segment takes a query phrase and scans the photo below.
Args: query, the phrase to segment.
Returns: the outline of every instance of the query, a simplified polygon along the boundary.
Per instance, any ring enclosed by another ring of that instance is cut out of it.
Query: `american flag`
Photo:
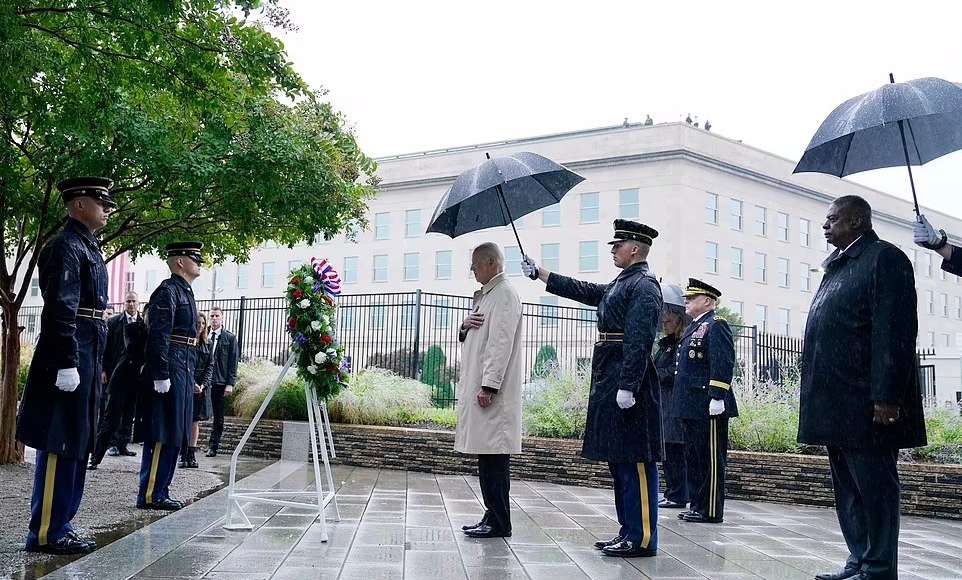
[[[329,262],[325,259],[319,260],[312,258],[311,262],[313,267],[324,287],[326,292],[332,296],[337,296],[340,294],[341,280],[337,272]]]

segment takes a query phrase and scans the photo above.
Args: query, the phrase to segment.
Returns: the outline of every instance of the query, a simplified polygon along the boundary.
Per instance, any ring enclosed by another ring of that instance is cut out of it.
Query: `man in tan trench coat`
[[[471,269],[482,288],[474,294],[474,308],[461,325],[459,338],[463,343],[460,380],[457,387],[458,417],[455,438],[455,448],[458,452],[478,455],[479,480],[486,511],[480,523],[462,528],[465,534],[474,538],[511,537],[509,502],[510,476],[509,464],[510,454],[521,452],[522,367],[521,358],[522,317],[520,297],[504,275],[504,256],[495,243],[483,243],[473,250]]]

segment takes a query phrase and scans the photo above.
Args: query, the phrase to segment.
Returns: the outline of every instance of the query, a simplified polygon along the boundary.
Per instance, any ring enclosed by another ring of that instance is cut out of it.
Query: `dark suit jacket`
[[[126,313],[123,312],[110,318],[107,323],[107,339],[103,359],[103,371],[107,373],[108,379],[112,376],[119,362],[126,352],[125,333],[125,328],[127,325]],[[137,313],[136,320],[142,320],[140,313]]]
[[[213,366],[213,371],[210,384],[217,385],[235,385],[237,380],[237,371],[239,355],[238,343],[235,335],[222,327],[215,351],[211,355]],[[209,331],[208,343],[213,344],[212,331]]]

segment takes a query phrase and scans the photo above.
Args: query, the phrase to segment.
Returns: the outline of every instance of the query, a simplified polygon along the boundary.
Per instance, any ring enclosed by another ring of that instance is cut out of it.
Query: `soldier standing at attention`
[[[198,314],[191,284],[199,276],[202,263],[202,242],[178,242],[166,245],[167,263],[172,275],[162,282],[151,296],[146,309],[147,329],[146,360],[143,379],[150,387],[138,403],[138,419],[135,437],[144,442],[137,507],[143,509],[178,510],[185,504],[169,497],[169,492],[181,446],[189,441],[193,420],[194,372],[195,357],[192,350],[197,344],[196,338]]]
[[[79,509],[85,481],[85,462],[94,444],[101,386],[101,360],[106,340],[106,327],[103,317],[108,298],[107,272],[95,233],[106,225],[109,212],[116,206],[109,191],[113,181],[104,178],[82,177],[63,180],[58,186],[69,217],[61,233],[44,246],[38,257],[40,287],[44,303],[39,336],[18,415],[17,440],[36,450],[36,467],[26,551],[60,554],[88,553],[97,547],[94,542],[80,538],[70,524]]]
[[[693,319],[683,335],[676,355],[678,360],[674,390],[673,412],[683,420],[689,488],[690,509],[677,515],[684,521],[698,523],[722,523],[725,493],[725,474],[728,444],[728,418],[738,416],[737,405],[731,388],[735,359],[733,335],[728,322],[714,314],[721,293],[718,289],[691,277],[684,293],[686,314]]]
[[[621,557],[649,557],[657,554],[658,472],[656,462],[662,459],[661,421],[659,384],[652,353],[663,304],[659,283],[648,267],[647,258],[657,231],[643,224],[620,219],[614,221],[614,238],[610,243],[614,265],[623,271],[609,284],[594,284],[562,276],[537,267],[529,257],[524,258],[522,268],[525,274],[547,282],[547,291],[597,308],[599,337],[593,348],[591,384],[582,456],[590,460],[607,461],[614,480],[616,511],[621,528],[616,538],[594,543],[605,555]]]

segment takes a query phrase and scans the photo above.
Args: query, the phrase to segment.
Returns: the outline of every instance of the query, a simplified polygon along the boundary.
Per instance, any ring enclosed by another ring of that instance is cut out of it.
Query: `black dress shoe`
[[[842,571],[834,573],[826,573],[815,575],[815,580],[845,580],[855,578],[860,575],[861,571],[860,568],[845,567]]]
[[[461,527],[462,531],[466,531],[478,528],[483,525],[486,525],[486,521],[482,520],[472,525],[465,525]]]
[[[93,550],[97,548],[96,542],[93,540],[80,537],[75,531],[71,530],[67,532],[66,536],[72,539],[86,544]]]
[[[623,541],[625,537],[621,535],[618,535],[610,540],[604,541],[598,541],[593,544],[595,548],[600,550],[610,545],[616,544]]]
[[[694,512],[690,510],[686,510],[677,514],[677,518],[683,520],[684,520],[686,516],[693,514]]]
[[[658,506],[659,508],[670,509],[683,509],[688,505],[685,503],[681,503],[675,502],[666,498],[659,501]]]
[[[169,498],[163,498],[165,499],[158,500],[151,503],[138,503],[138,509],[169,511],[176,511],[184,507],[182,503],[176,500]]]
[[[628,540],[622,540],[620,542],[606,546],[602,550],[603,554],[607,556],[622,557],[651,557],[657,555],[657,550],[648,548],[642,548],[635,542]]]
[[[86,469],[89,470],[97,470],[99,465],[99,463],[95,463],[92,459],[88,465],[87,465]]]
[[[205,455],[207,457],[213,457],[217,456],[217,450],[213,448],[210,449],[209,448]]]
[[[487,524],[483,524],[477,528],[469,529],[464,531],[465,535],[472,538],[488,538],[507,537],[511,537],[511,531],[501,531]]]
[[[132,457],[137,455],[137,452],[132,451],[130,450],[125,446],[121,446],[117,448],[120,454],[120,455]]]
[[[108,456],[115,457],[120,456],[121,454],[120,450],[116,446],[112,446],[110,447],[109,447],[106,453]]]
[[[25,550],[29,552],[38,552],[59,555],[86,554],[92,552],[94,547],[86,542],[73,538],[68,535],[66,535],[54,542],[43,545],[25,547]]]
[[[188,459],[184,456],[183,455],[178,463],[178,468],[182,469],[188,467]]]
[[[708,517],[703,514],[696,512],[689,512],[684,515],[681,519],[684,521],[692,523],[722,523],[723,519],[719,517],[713,518]]]

